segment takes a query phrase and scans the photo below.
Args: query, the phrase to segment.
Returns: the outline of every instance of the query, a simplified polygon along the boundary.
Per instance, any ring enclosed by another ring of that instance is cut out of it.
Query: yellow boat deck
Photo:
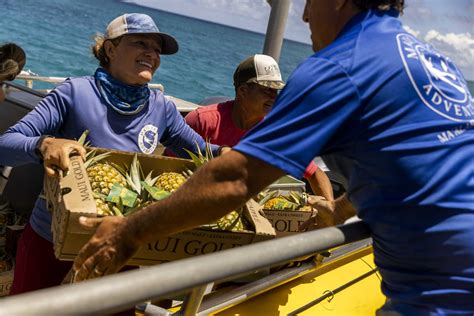
[[[373,261],[372,248],[368,247],[361,250],[320,266],[310,273],[255,297],[228,309],[212,314],[221,316],[252,315],[317,315],[375,315],[375,311],[385,303],[385,298],[380,289],[380,276]],[[292,312],[316,300],[320,302],[300,312],[294,314]],[[366,274],[365,278],[361,277]]]

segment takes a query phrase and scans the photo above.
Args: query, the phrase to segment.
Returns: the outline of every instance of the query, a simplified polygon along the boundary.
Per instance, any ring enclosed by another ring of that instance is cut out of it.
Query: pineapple
[[[93,191],[100,193],[106,196],[109,194],[112,187],[115,183],[117,183],[124,187],[127,187],[127,181],[125,177],[114,167],[110,164],[106,162],[96,163],[86,169],[91,185]]]
[[[87,151],[86,160],[84,164],[93,192],[107,196],[109,193],[114,183],[118,183],[125,186],[127,182],[125,177],[113,166],[107,162],[101,162],[110,155],[106,153],[96,156],[96,150]],[[79,139],[78,142],[84,146],[88,146],[88,142],[86,142],[87,135],[89,134],[89,130],[85,130]]]
[[[175,191],[187,180],[185,176],[179,173],[175,172],[164,172],[158,176],[154,185],[157,187],[169,192],[173,192]]]
[[[105,161],[101,161],[110,155],[107,153],[95,156],[95,152],[94,150],[87,153],[85,165],[86,171],[89,178],[95,201],[97,213],[98,216],[103,216],[114,215],[117,213],[113,207],[113,203],[108,202],[106,199],[115,183],[128,189],[130,186],[126,178],[117,167],[110,163]]]
[[[133,160],[128,174],[118,166],[110,162],[104,161],[110,154],[104,153],[96,156],[96,150],[90,150],[86,156],[86,161],[84,164],[92,189],[98,216],[105,216],[114,215],[121,216],[125,209],[122,204],[118,205],[106,200],[115,184],[128,190],[132,189],[139,194],[141,193],[140,167],[136,155]],[[81,136],[78,142],[87,147],[86,138],[89,132],[86,130]]]
[[[275,210],[286,210],[311,211],[311,207],[307,205],[307,194],[303,192],[290,191],[285,195],[278,191],[270,191],[266,190],[259,194],[259,204],[263,206],[264,209]]]
[[[97,196],[94,193],[94,198],[96,205],[97,216],[109,216],[114,215],[113,206],[114,205],[110,202],[105,201],[105,199]]]
[[[223,230],[240,231],[245,230],[241,215],[240,213],[236,211],[232,211],[218,220],[215,224],[218,229]]]
[[[267,201],[264,205],[264,209],[268,209],[281,210],[290,209],[294,208],[294,203],[293,203],[289,201],[285,198],[281,196],[277,196],[279,197],[274,197]]]

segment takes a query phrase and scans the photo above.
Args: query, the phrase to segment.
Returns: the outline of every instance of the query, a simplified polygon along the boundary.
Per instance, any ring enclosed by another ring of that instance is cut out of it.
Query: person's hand
[[[134,240],[133,235],[127,229],[126,223],[127,219],[123,217],[110,216],[101,218],[92,218],[80,217],[79,221],[82,226],[89,229],[93,229],[98,227],[95,233],[85,246],[84,245],[78,254],[74,262],[73,269],[75,272],[75,280],[76,282],[117,272],[134,254],[138,250],[139,246]]]
[[[309,195],[307,203],[312,206],[315,210],[313,215],[306,221],[299,226],[299,230],[312,230],[320,228],[329,227],[335,225],[335,205],[334,201],[329,201],[321,196],[317,196]]]
[[[43,139],[39,147],[40,154],[43,160],[45,170],[47,175],[52,176],[59,176],[61,171],[66,173],[68,170],[70,161],[69,157],[72,155],[80,155],[83,160],[85,160],[86,152],[85,148],[80,144],[76,141],[65,139],[56,138],[48,137]]]

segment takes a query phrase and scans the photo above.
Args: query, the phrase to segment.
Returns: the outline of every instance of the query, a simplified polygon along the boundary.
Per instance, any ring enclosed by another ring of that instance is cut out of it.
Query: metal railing
[[[42,82],[51,83],[55,85],[63,82],[68,78],[62,77],[54,77],[40,76],[32,74],[20,74],[15,78],[19,80],[24,80],[26,86],[23,86],[17,83],[7,82],[5,83],[9,90],[16,90],[24,92],[35,95],[39,97],[43,97],[52,90],[50,89],[37,89],[33,86],[35,81]],[[165,96],[174,102],[179,111],[183,113],[187,113],[199,107],[199,105],[192,102],[187,101],[174,96],[167,95]],[[164,86],[161,84],[152,84],[147,85],[152,89],[157,89],[164,92]]]
[[[89,315],[94,315],[120,311],[134,306],[138,303],[182,292],[186,290],[194,290],[186,304],[188,311],[180,311],[180,315],[190,315],[199,310],[203,292],[202,287],[212,282],[240,276],[269,267],[321,252],[328,249],[366,238],[370,235],[369,230],[361,221],[337,227],[331,227],[303,233],[210,254],[163,264],[143,269],[125,272],[89,281],[46,289],[6,298],[0,301],[0,315],[22,315],[34,313],[38,315],[74,314]]]
[[[19,80],[24,80],[26,86],[31,89],[34,89],[33,85],[35,81],[42,82],[50,83],[55,85],[59,84],[63,82],[68,78],[64,77],[44,76],[40,76],[35,74],[22,72],[22,73],[17,76],[16,79]],[[147,85],[152,89],[158,89],[162,91],[163,92],[165,87],[161,84],[157,84],[152,83]]]

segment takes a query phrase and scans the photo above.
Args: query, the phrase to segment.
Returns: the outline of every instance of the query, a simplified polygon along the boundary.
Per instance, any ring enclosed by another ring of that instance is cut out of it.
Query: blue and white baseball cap
[[[128,13],[118,17],[111,21],[107,27],[105,34],[105,39],[114,39],[127,34],[156,34],[162,39],[162,49],[161,54],[170,55],[176,53],[178,50],[178,44],[175,38],[168,34],[160,32],[152,18],[146,14],[134,13]]]

